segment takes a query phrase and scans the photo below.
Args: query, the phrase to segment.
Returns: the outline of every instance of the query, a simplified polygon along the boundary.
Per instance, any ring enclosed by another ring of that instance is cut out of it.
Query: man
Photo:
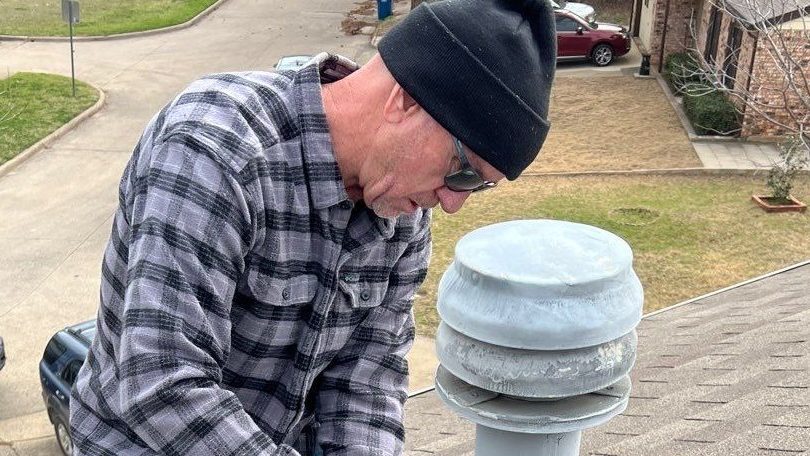
[[[412,298],[425,276],[430,251],[429,208],[439,205],[448,213],[456,212],[473,191],[490,188],[503,177],[515,179],[537,155],[549,128],[546,119],[556,53],[552,14],[545,1],[468,0],[422,4],[380,42],[379,54],[361,68],[338,56],[322,54],[300,70],[274,74],[258,72],[213,75],[193,83],[149,123],[126,169],[120,187],[120,205],[103,263],[98,332],[71,399],[71,424],[76,454],[309,455],[400,455],[404,437],[402,417],[407,387],[407,353],[413,340]]]

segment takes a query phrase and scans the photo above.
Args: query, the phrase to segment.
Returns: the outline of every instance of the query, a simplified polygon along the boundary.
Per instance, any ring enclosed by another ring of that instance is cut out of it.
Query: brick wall
[[[738,23],[743,32],[737,59],[737,70],[733,88],[739,90],[746,90],[750,73],[754,48],[756,44],[756,33],[749,30],[742,25]],[[718,44],[714,70],[720,75],[723,69],[723,65],[727,56],[731,51],[728,46],[729,35],[735,20],[732,16],[721,12],[722,18],[720,32],[718,36]],[[708,0],[703,6],[698,22],[699,24],[696,48],[702,52],[705,51],[712,6]],[[742,100],[733,98],[732,99],[742,110]]]
[[[795,113],[806,115],[806,103],[802,103],[800,97],[795,94],[785,100],[786,89],[782,71],[768,52],[769,42],[764,39],[756,39],[758,32],[749,30],[743,27],[743,31],[737,66],[737,72],[734,85],[736,91],[744,92],[748,88],[753,95],[755,102],[763,104],[762,109],[770,115],[782,122],[795,124],[786,109],[787,106]],[[760,116],[750,108],[744,108],[742,99],[731,97],[740,109],[745,111],[741,136],[781,136],[786,133],[786,129],[777,127]],[[787,38],[789,52],[801,66],[796,72],[804,71],[805,77],[810,78],[810,30],[782,30]],[[729,14],[723,14],[719,36],[715,62],[715,69],[718,75],[722,74],[724,60],[729,51],[727,44],[734,19]],[[701,9],[696,49],[705,52],[712,5],[707,0]],[[755,57],[752,73],[752,57]],[[809,94],[803,93],[804,101]]]
[[[707,1],[703,3],[701,10],[698,13],[698,21],[697,19],[698,26],[698,30],[696,44],[696,48],[701,50],[705,49],[706,40],[706,36],[708,28],[709,18],[710,20],[711,2]]]
[[[666,42],[664,46],[664,60],[669,53],[682,52],[692,46],[692,40],[689,26],[696,0],[669,0],[669,15],[666,22]],[[658,67],[664,25],[664,19],[666,12],[667,0],[655,0],[654,17],[652,21],[652,32],[650,36],[650,43],[647,50],[651,55],[651,62],[654,67]]]
[[[810,120],[808,120],[808,103],[810,103],[810,94],[805,86],[797,92],[788,88],[784,72],[769,53],[771,45],[768,40],[762,37],[758,40],[750,91],[756,102],[762,104],[762,110],[782,122],[796,127],[798,122],[791,117],[790,112],[799,117],[803,116],[806,127],[810,129]],[[810,79],[810,30],[781,30],[787,51],[798,64],[794,72],[796,76]],[[776,126],[757,115],[749,107],[744,118],[742,136],[781,136],[787,133],[786,129]]]
[[[746,30],[743,34],[742,42],[738,62],[738,67],[736,79],[735,89],[740,90],[745,90],[748,86],[748,82],[752,65],[752,59],[756,43],[756,34]]]

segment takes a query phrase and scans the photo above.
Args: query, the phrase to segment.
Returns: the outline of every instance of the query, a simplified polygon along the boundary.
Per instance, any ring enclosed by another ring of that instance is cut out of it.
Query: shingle
[[[787,455],[810,451],[810,265],[806,265],[645,317],[638,327],[639,345],[636,364],[631,374],[633,388],[627,410],[604,425],[583,433],[581,455],[608,456],[656,455],[667,456]],[[432,391],[407,402],[406,447],[409,455],[472,455],[474,450],[474,426],[451,413]]]

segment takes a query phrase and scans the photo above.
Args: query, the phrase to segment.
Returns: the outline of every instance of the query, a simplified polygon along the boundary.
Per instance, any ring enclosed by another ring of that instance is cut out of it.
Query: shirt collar
[[[299,126],[301,130],[301,147],[304,173],[313,205],[317,209],[324,209],[349,199],[335,158],[322,98],[321,84],[337,81],[358,69],[359,65],[345,57],[324,52],[317,55],[298,71],[294,77]]]

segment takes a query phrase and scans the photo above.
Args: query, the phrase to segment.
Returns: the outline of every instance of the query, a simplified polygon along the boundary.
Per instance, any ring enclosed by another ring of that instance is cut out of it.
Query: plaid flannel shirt
[[[101,301],[96,336],[72,393],[70,418],[76,455],[164,454],[169,455],[297,455],[311,451],[302,442],[316,440],[326,455],[400,455],[404,436],[402,418],[407,386],[407,353],[413,341],[412,298],[425,276],[430,251],[429,210],[393,219],[378,218],[362,204],[349,201],[333,153],[319,85],[337,79],[357,69],[353,62],[323,53],[299,71],[214,74],[193,83],[150,122],[125,170],[120,186],[120,202],[102,265]]]

